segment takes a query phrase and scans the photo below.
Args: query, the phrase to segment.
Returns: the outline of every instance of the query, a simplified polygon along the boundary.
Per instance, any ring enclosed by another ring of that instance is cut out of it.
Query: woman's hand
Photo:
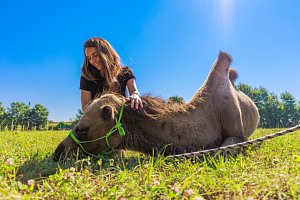
[[[129,102],[130,102],[132,110],[133,109],[139,109],[139,108],[143,109],[143,104],[142,99],[141,99],[138,91],[137,88],[135,81],[135,79],[133,78],[127,81],[127,87],[130,94],[131,94],[129,98],[125,98],[126,101]]]
[[[131,107],[133,109],[139,109],[139,108],[143,109],[143,104],[142,100],[139,95],[139,94],[134,92],[130,97],[125,100],[130,101]]]

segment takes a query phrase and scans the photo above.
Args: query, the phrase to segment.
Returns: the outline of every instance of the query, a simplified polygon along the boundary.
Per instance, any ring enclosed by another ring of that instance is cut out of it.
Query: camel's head
[[[78,123],[70,133],[58,146],[55,151],[54,156],[54,160],[58,161],[60,158],[64,158],[74,153],[78,150],[86,154],[91,154],[96,155],[105,152],[111,148],[115,148],[121,143],[122,139],[122,127],[118,126],[116,121],[118,121],[120,112],[124,101],[122,97],[112,94],[106,94],[95,100],[86,108],[82,117]],[[108,137],[107,134],[112,134]]]

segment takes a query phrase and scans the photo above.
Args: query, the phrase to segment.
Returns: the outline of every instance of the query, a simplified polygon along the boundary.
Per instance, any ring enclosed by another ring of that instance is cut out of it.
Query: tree
[[[250,97],[254,102],[258,104],[262,104],[263,105],[266,99],[269,95],[269,93],[267,89],[263,87],[258,87],[260,88],[254,88],[252,92],[251,93]]]
[[[73,120],[71,120],[71,124],[70,128],[74,128],[77,124],[83,115],[83,111],[80,109],[78,109],[78,111],[76,115],[76,118]]]
[[[29,106],[22,102],[14,102],[10,104],[10,109],[9,107],[7,113],[6,117],[6,120],[10,123],[8,124],[11,130],[15,130],[16,129],[18,125],[25,125],[27,121],[26,122],[25,114],[27,111],[28,113],[30,109]]]
[[[24,131],[24,129],[28,130],[30,129],[31,117],[31,109],[29,109],[25,111],[23,118],[23,120],[22,125]]]
[[[252,87],[248,85],[243,83],[239,83],[235,88],[240,91],[242,92],[251,98],[252,93],[253,91]]]
[[[0,104],[0,117],[3,117],[5,112],[5,108],[3,106],[1,101]]]
[[[267,97],[264,101],[264,105],[261,111],[261,116],[263,123],[260,125],[265,128],[282,127],[281,121],[282,115],[282,103],[278,100],[278,96],[272,93],[271,94],[267,96]]]
[[[0,132],[6,124],[5,125],[6,119],[5,121],[6,116],[6,112],[4,107],[2,106],[2,102],[0,102]]]
[[[282,116],[282,125],[285,127],[289,127],[297,125],[299,122],[300,115],[297,109],[297,104],[295,99],[292,94],[291,94],[287,92],[284,92],[280,94],[280,98],[282,101],[282,107],[283,111]]]
[[[184,98],[176,95],[169,97],[168,102],[171,103],[175,103],[184,104],[185,103]]]
[[[41,128],[46,126],[48,119],[49,112],[48,111],[45,107],[40,104],[37,104],[31,109],[30,114],[30,129],[32,129],[34,125],[38,131],[39,130],[41,129]]]
[[[300,102],[298,102],[298,108],[297,106],[298,116],[299,116],[297,124],[300,124]]]

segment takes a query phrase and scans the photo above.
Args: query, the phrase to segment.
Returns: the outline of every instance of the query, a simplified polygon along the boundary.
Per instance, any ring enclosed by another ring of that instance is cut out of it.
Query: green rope
[[[95,157],[99,157],[98,156],[93,154],[86,151],[82,145],[82,144],[89,143],[101,140],[105,138],[105,140],[109,148],[113,149],[113,146],[112,148],[109,142],[109,139],[114,132],[118,131],[120,136],[123,137],[124,137],[126,133],[123,127],[122,128],[121,120],[123,113],[125,105],[125,101],[122,105],[119,116],[116,120],[116,123],[106,135],[99,138],[93,140],[83,141],[78,140],[71,130],[69,134],[76,144],[78,144],[83,151],[87,154]]]

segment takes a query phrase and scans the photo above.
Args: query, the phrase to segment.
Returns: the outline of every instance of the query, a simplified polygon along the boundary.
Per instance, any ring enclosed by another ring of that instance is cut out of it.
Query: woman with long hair
[[[118,54],[108,42],[101,38],[95,37],[87,40],[84,44],[84,61],[82,67],[81,77],[80,80],[81,98],[82,110],[84,111],[85,107],[94,99],[105,91],[109,91],[121,94],[125,97],[126,86],[130,95],[127,99],[130,103],[132,108],[135,109],[143,108],[142,100],[141,100],[136,84],[134,75],[132,71],[129,67],[125,67],[121,65],[120,58]]]

